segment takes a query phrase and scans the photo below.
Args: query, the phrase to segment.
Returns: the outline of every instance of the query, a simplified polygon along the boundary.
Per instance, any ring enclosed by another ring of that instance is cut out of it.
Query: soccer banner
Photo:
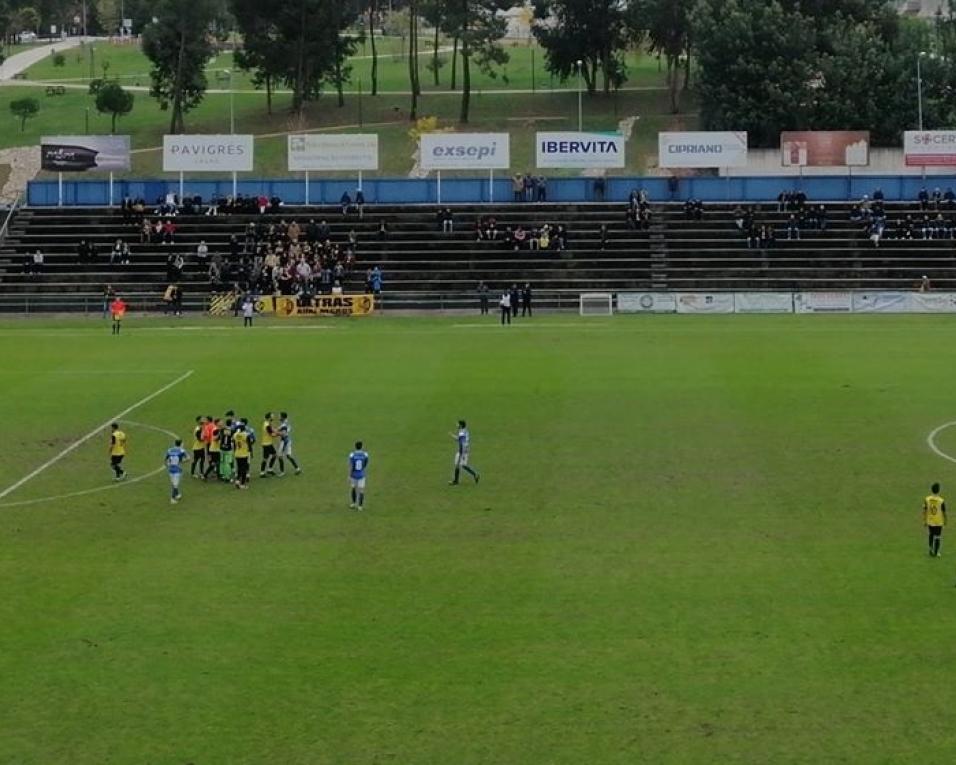
[[[425,170],[480,170],[507,169],[510,165],[510,135],[506,133],[425,133],[420,136],[420,167]]]
[[[288,136],[287,151],[288,171],[376,171],[379,166],[379,146],[377,134],[293,134]]]
[[[271,313],[275,313],[275,297],[271,296],[262,296],[257,299],[255,303],[255,312],[260,314]]]
[[[956,313],[956,293],[948,292],[915,292],[910,294],[910,312],[915,313]]]
[[[677,293],[677,312],[685,314],[734,314],[734,293]]]
[[[41,138],[41,169],[56,172],[71,172],[102,171],[109,172],[130,170],[130,137],[126,135],[111,135],[97,136],[54,136]]]
[[[863,313],[909,313],[910,304],[909,297],[910,293],[885,291],[887,292],[876,292],[854,293],[852,297],[852,311]]]
[[[735,313],[793,313],[793,294],[777,292],[744,292],[735,294]]]
[[[677,298],[675,293],[657,292],[655,293],[617,293],[617,313],[677,313]]]
[[[935,130],[931,131],[904,131],[904,161],[906,166],[956,166],[956,130]]]
[[[852,309],[852,293],[848,291],[817,291],[797,293],[794,296],[794,309],[796,313],[849,313]]]
[[[585,169],[596,169],[625,168],[626,139],[618,133],[550,132],[538,132],[536,136],[536,166],[541,169],[562,168]]]
[[[274,299],[275,310],[276,316],[287,317],[307,315],[328,316],[365,316],[374,312],[374,295],[362,294],[360,295],[323,295],[314,297],[306,304],[297,298],[283,296]]]
[[[168,172],[220,172],[225,171],[248,172],[253,170],[254,136],[250,135],[165,135],[163,141],[163,171]]]
[[[658,165],[662,168],[722,168],[746,166],[748,161],[748,135],[746,131],[700,131],[696,132],[662,132],[658,134]]]
[[[780,138],[782,165],[795,167],[856,166],[865,166],[869,164],[869,151],[870,135],[869,131],[783,131]]]
[[[210,301],[209,314],[215,316],[221,316],[226,315],[233,310],[238,296],[236,292],[228,292],[226,293],[218,293],[211,296]]]

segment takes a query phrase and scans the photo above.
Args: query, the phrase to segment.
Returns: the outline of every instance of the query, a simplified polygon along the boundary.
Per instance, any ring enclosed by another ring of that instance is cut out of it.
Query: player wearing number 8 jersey
[[[931,486],[931,494],[924,499],[922,517],[928,532],[928,552],[931,557],[939,557],[942,531],[946,521],[946,510],[945,501],[940,495],[940,486],[937,482]]]
[[[366,473],[370,455],[364,450],[362,441],[356,441],[354,450],[349,455],[349,468],[351,495],[350,509],[364,510],[364,497],[366,482]]]

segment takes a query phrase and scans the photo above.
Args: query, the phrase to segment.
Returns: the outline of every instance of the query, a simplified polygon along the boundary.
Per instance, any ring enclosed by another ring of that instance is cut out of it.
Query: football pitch
[[[956,418],[952,317],[831,316],[625,317],[585,319],[565,316],[520,320],[508,329],[475,317],[262,322],[250,331],[225,320],[130,319],[118,338],[102,320],[0,321],[0,413],[5,445],[0,471],[0,763],[560,764],[605,763],[935,763],[952,761],[956,734],[945,718],[956,703],[956,531],[944,536],[942,559],[929,559],[918,510],[932,480],[956,498],[956,465],[931,449],[928,434]],[[257,458],[250,491],[185,479],[183,503],[172,507],[161,461],[172,432],[187,438],[196,415],[228,411],[247,417],[260,435],[264,411],[289,411],[302,475],[259,479]],[[449,486],[455,444],[448,434],[466,418],[481,482]],[[349,510],[347,455],[358,438],[371,454],[366,511]],[[105,430],[80,440],[129,408],[120,420],[129,437],[128,481],[112,483]],[[937,433],[938,452],[956,458],[955,426]]]

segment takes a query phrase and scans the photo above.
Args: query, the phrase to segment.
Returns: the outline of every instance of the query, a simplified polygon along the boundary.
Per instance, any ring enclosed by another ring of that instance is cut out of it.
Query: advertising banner
[[[425,133],[420,136],[420,167],[426,170],[480,170],[507,169],[510,165],[510,135],[506,133]]]
[[[536,136],[536,166],[543,169],[550,168],[576,168],[580,169],[625,168],[626,139],[618,133],[552,132],[538,132]]]
[[[310,315],[327,316],[362,316],[371,314],[374,310],[374,296],[366,294],[358,295],[322,295],[313,297],[307,304],[294,297],[280,297],[274,298],[274,306],[276,315],[282,317]]]
[[[301,134],[288,136],[287,147],[288,171],[376,171],[379,165],[378,138],[377,134]]]
[[[886,292],[876,292],[854,293],[852,297],[852,312],[871,313],[875,312],[882,313],[908,313],[910,304],[909,297],[910,293],[884,291]]]
[[[784,131],[780,136],[782,166],[828,167],[833,166],[865,166],[869,164],[869,150],[870,136],[869,131]]]
[[[956,313],[956,293],[934,292],[921,293],[919,292],[910,293],[910,312],[915,313]]]
[[[675,293],[658,292],[654,293],[617,293],[617,312],[622,313],[675,313],[677,309],[677,298]]]
[[[706,132],[662,132],[658,134],[659,153],[658,158],[659,168],[722,168],[746,166],[748,161],[748,135],[746,131],[710,131]]]
[[[677,313],[705,314],[732,314],[734,310],[734,293],[677,293]]]
[[[163,171],[168,172],[248,172],[253,170],[254,140],[253,135],[165,135],[163,142]]]
[[[767,292],[749,292],[747,293],[735,293],[735,313],[793,313],[793,293]]]
[[[852,293],[848,291],[816,291],[798,293],[794,294],[794,309],[796,313],[849,313],[852,309]]]
[[[58,172],[74,172],[97,171],[111,172],[126,171],[130,170],[130,137],[123,135],[105,135],[103,136],[54,136],[41,138],[41,166],[43,170]]]
[[[956,166],[956,130],[935,130],[931,131],[904,131],[904,161],[906,166]]]

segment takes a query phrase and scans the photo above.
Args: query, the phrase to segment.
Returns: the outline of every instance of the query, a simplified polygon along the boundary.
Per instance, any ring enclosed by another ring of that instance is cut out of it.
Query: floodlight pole
[[[583,131],[583,113],[582,90],[582,71],[583,61],[580,59],[576,61],[578,73],[578,132]]]
[[[927,53],[920,51],[917,57],[917,82],[918,104],[918,128],[921,132],[923,129],[923,102],[922,89],[921,66],[921,59]]]

